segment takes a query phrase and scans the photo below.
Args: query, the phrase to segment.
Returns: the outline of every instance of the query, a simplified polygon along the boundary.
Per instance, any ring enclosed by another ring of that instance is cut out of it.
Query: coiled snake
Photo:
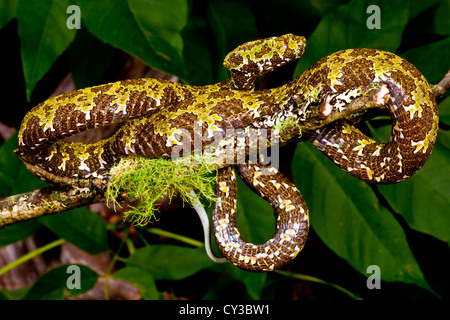
[[[206,86],[191,86],[158,79],[127,80],[79,90],[51,98],[36,106],[25,116],[19,132],[19,146],[16,152],[31,171],[47,180],[54,176],[107,179],[109,170],[122,156],[169,157],[175,148],[187,143],[193,145],[196,135],[201,134],[203,148],[237,130],[264,129],[271,134],[284,123],[291,129],[280,133],[282,142],[288,143],[298,138],[299,129],[310,120],[311,114],[318,114],[324,119],[333,119],[330,123],[311,131],[302,132],[303,136],[344,170],[359,179],[370,182],[387,184],[404,180],[421,168],[431,153],[438,131],[438,114],[435,99],[429,84],[413,65],[392,53],[371,49],[351,49],[338,52],[323,58],[294,80],[280,87],[264,90],[254,90],[254,80],[263,74],[300,57],[303,53],[306,43],[305,38],[290,34],[249,42],[237,48],[226,57],[224,66],[231,71],[231,78],[225,82]],[[269,271],[279,268],[294,258],[304,246],[309,228],[308,210],[300,192],[293,183],[260,157],[256,163],[247,161],[238,163],[237,170],[245,182],[273,206],[277,217],[277,231],[273,238],[263,244],[257,245],[245,242],[236,227],[236,206],[237,188],[234,170],[228,164],[219,169],[217,175],[217,197],[213,219],[213,230],[219,249],[228,261],[243,269],[258,271]],[[373,91],[373,107],[388,109],[392,120],[392,132],[390,140],[385,144],[374,141],[356,128],[346,112],[354,99],[367,96]],[[111,138],[88,144],[67,142],[66,137],[115,122],[125,123]],[[188,132],[188,139],[181,138],[183,132]]]

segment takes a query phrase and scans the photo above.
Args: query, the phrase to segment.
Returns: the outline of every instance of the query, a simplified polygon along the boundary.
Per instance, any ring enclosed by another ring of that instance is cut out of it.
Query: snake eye
[[[232,123],[231,125],[229,122],[225,122],[222,126],[224,127],[225,131],[232,129],[233,129]]]
[[[234,128],[237,128],[242,127],[242,121],[239,119],[234,119],[233,124],[234,124]]]

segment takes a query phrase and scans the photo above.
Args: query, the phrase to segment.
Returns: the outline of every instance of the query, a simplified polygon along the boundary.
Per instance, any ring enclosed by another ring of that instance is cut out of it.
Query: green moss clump
[[[107,200],[115,205],[120,205],[117,200],[122,193],[126,193],[127,200],[130,202],[140,199],[139,204],[126,212],[124,218],[136,225],[144,225],[154,219],[156,210],[154,205],[162,196],[166,195],[171,199],[178,194],[185,202],[192,203],[196,201],[190,193],[193,189],[199,195],[210,201],[216,201],[214,188],[215,178],[213,166],[202,160],[198,161],[194,161],[191,157],[185,159],[181,158],[174,161],[169,158],[161,158],[127,157],[120,160],[118,164],[111,169],[111,179],[107,187],[106,196]]]
[[[273,130],[278,132],[280,136],[282,136],[282,133],[286,130],[292,128],[294,128],[299,131],[298,135],[298,139],[302,137],[302,132],[301,127],[297,120],[298,119],[294,117],[290,117],[285,121],[281,121],[277,122],[273,128]],[[279,138],[282,143],[286,142],[282,137]]]

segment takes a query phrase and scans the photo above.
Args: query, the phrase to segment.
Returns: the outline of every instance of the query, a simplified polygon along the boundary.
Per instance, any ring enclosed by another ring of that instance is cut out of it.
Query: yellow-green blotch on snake
[[[107,178],[109,169],[122,157],[129,155],[152,157],[170,157],[174,148],[187,143],[192,145],[196,135],[201,134],[203,148],[216,139],[223,138],[227,131],[250,128],[270,130],[288,120],[300,123],[307,121],[308,114],[318,110],[323,118],[343,113],[352,101],[362,96],[373,86],[378,86],[373,105],[388,109],[392,119],[392,131],[390,141],[383,144],[369,138],[347,121],[335,121],[303,136],[345,171],[362,180],[375,183],[392,183],[404,180],[421,168],[431,153],[438,131],[438,114],[435,99],[429,84],[420,72],[409,62],[391,53],[372,49],[351,49],[338,52],[323,58],[294,80],[280,87],[264,90],[254,90],[254,82],[257,77],[302,56],[306,43],[305,38],[289,34],[245,43],[226,56],[224,66],[231,71],[231,80],[207,86],[192,86],[156,79],[127,80],[75,91],[52,98],[36,106],[25,116],[19,132],[19,146],[16,152],[32,171],[36,168],[43,169],[51,175],[84,178],[96,177]],[[213,230],[219,249],[228,261],[243,269],[258,271],[275,270],[293,259],[304,247],[309,227],[308,210],[299,190],[291,181],[268,163],[238,163],[237,170],[245,182],[273,206],[277,217],[277,231],[273,238],[263,244],[255,245],[242,239],[236,225],[236,204],[237,190],[234,170],[229,166],[219,169],[217,175],[217,197],[213,219]],[[94,128],[110,124],[116,122],[125,123],[111,138],[88,144],[68,142],[63,138]],[[180,138],[183,132],[190,133],[190,139]],[[201,128],[201,132],[195,132],[194,127]]]

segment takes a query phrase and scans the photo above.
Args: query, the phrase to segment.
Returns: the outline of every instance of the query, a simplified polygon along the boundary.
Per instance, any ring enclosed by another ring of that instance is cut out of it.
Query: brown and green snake
[[[341,168],[356,178],[373,183],[387,184],[401,181],[409,177],[422,167],[432,151],[438,130],[438,112],[432,89],[422,74],[409,62],[391,53],[373,49],[352,49],[340,51],[323,58],[294,80],[280,87],[263,90],[254,90],[254,79],[300,57],[304,51],[306,42],[303,37],[288,34],[283,36],[252,41],[239,46],[226,57],[224,65],[231,73],[231,78],[225,82],[204,86],[192,86],[159,79],[127,80],[78,90],[49,99],[34,107],[24,118],[19,133],[19,146],[16,153],[32,172],[49,181],[51,176],[107,179],[110,168],[124,156],[170,157],[174,148],[187,143],[192,145],[197,135],[202,136],[202,148],[236,130],[263,129],[269,132],[286,123],[306,124],[311,113],[318,112],[322,118],[333,117],[337,120],[310,132],[303,132],[303,139],[307,139]],[[273,238],[259,245],[246,242],[240,235],[236,222],[237,185],[233,166],[225,165],[218,169],[216,181],[218,198],[213,215],[213,231],[218,247],[227,260],[239,268],[256,271],[270,271],[281,267],[293,259],[303,249],[309,229],[308,209],[298,188],[271,164],[259,161],[237,163],[237,172],[250,187],[273,206],[277,219],[277,229]],[[352,122],[338,117],[348,109],[352,101],[365,95],[372,88],[376,88],[373,105],[388,110],[392,120],[391,139],[386,143],[376,142],[357,129]],[[123,126],[110,138],[90,143],[74,143],[64,139],[72,135],[116,122],[123,122]],[[291,130],[292,134],[285,136],[284,141],[295,141],[299,130]],[[181,135],[188,132],[188,139]]]

